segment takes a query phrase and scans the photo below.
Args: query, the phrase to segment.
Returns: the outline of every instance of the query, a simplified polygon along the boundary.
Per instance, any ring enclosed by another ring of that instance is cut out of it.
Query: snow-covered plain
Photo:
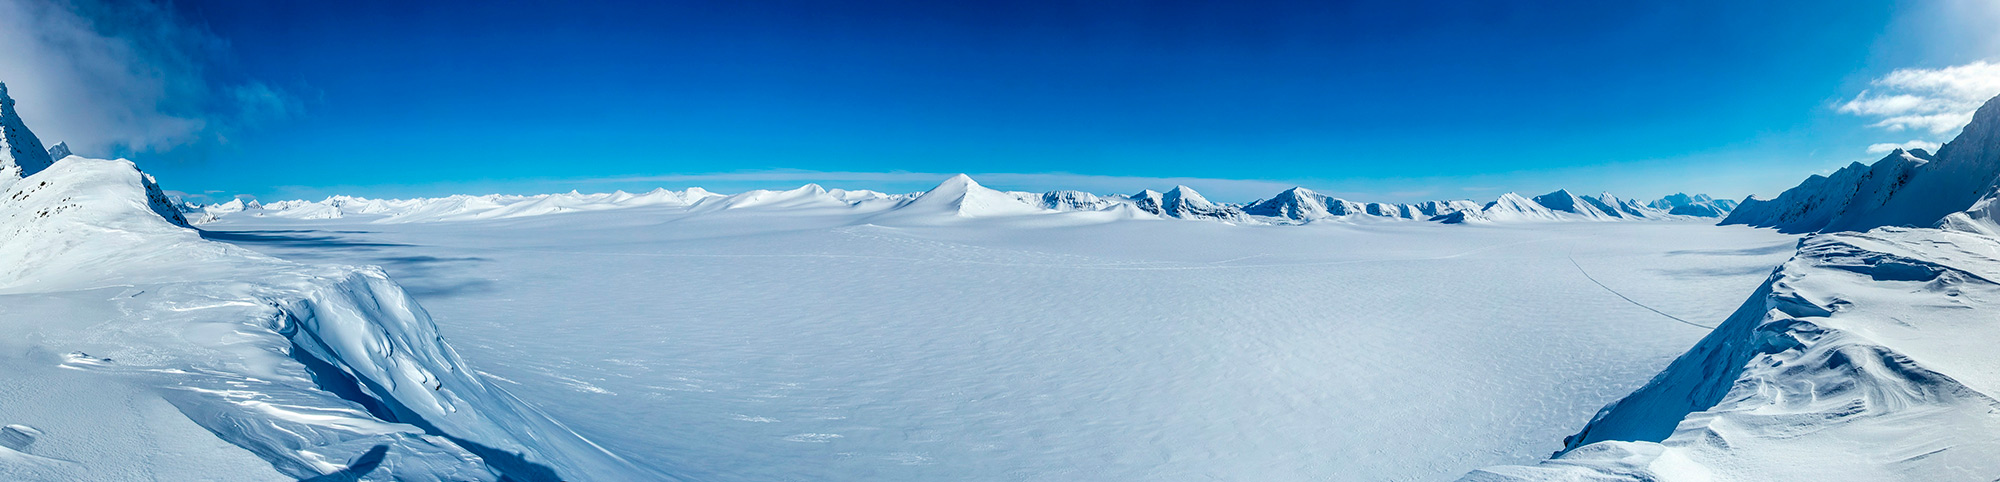
[[[1537,222],[1461,225],[1392,221],[1278,226],[1153,219],[1019,217],[891,219],[856,216],[839,209],[774,208],[703,212],[666,205],[557,215],[446,222],[385,223],[364,214],[326,220],[228,215],[203,227],[208,237],[295,261],[381,265],[430,311],[442,336],[483,376],[626,459],[698,480],[1440,480],[1493,464],[1531,463],[1555,451],[1599,409],[1644,383],[1709,331],[1733,309],[1794,251],[1796,237],[1688,220],[1620,223]]]

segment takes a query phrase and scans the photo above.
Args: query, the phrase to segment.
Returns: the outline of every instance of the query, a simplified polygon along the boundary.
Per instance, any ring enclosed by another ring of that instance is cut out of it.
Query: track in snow
[[[1715,330],[1715,326],[1698,324],[1667,313],[1637,301],[1625,295],[1596,279],[1575,260],[1572,253],[1566,253],[1566,257],[1575,268],[1588,280],[1610,293],[1632,304],[1681,323],[1710,330]]]

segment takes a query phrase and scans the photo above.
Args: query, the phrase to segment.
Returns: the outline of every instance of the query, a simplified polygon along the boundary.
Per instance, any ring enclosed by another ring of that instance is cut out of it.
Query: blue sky
[[[1775,194],[1809,174],[1880,157],[1869,145],[1950,139],[1924,126],[1875,126],[1895,114],[1855,103],[1899,93],[1883,80],[1899,69],[1944,69],[1996,56],[1993,7],[1970,2],[1454,2],[254,2],[181,0],[138,18],[119,8],[68,7],[96,35],[145,48],[122,60],[156,72],[129,82],[166,84],[137,115],[184,121],[112,126],[109,120],[53,119],[45,139],[81,138],[79,154],[130,156],[174,190],[278,199],[343,193],[376,196],[701,187],[724,191],[818,182],[833,187],[919,191],[950,173],[967,172],[998,188],[1124,192],[1188,184],[1219,200],[1246,201],[1294,184],[1364,200],[1486,199],[1505,191],[1536,193],[1562,188],[1649,198],[1681,190],[1731,197]],[[24,98],[23,116],[72,117],[116,107],[109,101],[31,109]],[[63,77],[29,74],[30,82],[0,78],[20,91]]]

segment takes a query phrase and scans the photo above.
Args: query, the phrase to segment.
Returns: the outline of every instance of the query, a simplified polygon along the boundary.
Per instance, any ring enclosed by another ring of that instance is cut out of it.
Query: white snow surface
[[[1494,467],[1471,473],[1465,480],[2000,480],[2000,405],[2000,366],[1990,350],[2000,331],[1990,323],[2000,291],[2000,186],[1993,177],[2000,169],[2000,97],[1982,107],[1961,135],[1933,156],[1921,151],[1897,151],[1871,167],[1855,164],[1830,176],[1814,176],[1772,201],[1747,200],[1723,224],[1751,224],[1798,232],[1821,231],[1802,241],[1795,256],[1769,278],[1735,314],[1642,388],[1604,409],[1553,458],[1533,466]]]
[[[150,179],[130,163],[69,156],[0,190],[0,334],[0,426],[0,480],[275,480],[332,477],[324,480],[623,480],[664,477],[602,450],[478,376],[440,339],[425,311],[377,268],[300,265],[206,239],[182,225]]]
[[[2000,330],[1984,315],[2000,309],[2000,241],[1982,234],[1932,229],[1881,228],[1864,233],[1820,234],[1803,241],[1796,257],[1783,266],[1725,323],[1640,390],[1605,409],[1570,442],[1571,451],[1535,466],[1493,467],[1471,474],[1465,480],[1650,480],[1673,481],[1790,480],[1995,480],[2000,472],[2000,399],[2000,360],[1992,356],[1992,341],[2000,338]]]
[[[1554,451],[1600,407],[1635,389],[1708,331],[1660,314],[1714,324],[1792,250],[1796,238],[1771,232],[1688,221],[1452,226],[1421,222],[1317,223],[1301,226],[1166,221],[1122,202],[1109,211],[988,210],[983,203],[1022,198],[959,179],[913,200],[882,199],[934,214],[814,201],[786,208],[657,206],[443,223],[379,223],[390,213],[326,219],[232,216],[204,226],[212,237],[295,261],[382,265],[431,310],[441,335],[489,379],[625,458],[697,480],[1440,480],[1495,464],[1533,462]],[[810,190],[759,194],[769,203],[821,198]]]

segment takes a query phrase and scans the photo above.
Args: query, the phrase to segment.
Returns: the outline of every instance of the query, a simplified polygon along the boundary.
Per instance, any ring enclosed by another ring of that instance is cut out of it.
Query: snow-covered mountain
[[[52,162],[54,160],[58,160],[73,155],[69,147],[66,142],[58,142],[58,143],[48,148],[47,152]]]
[[[300,265],[208,239],[186,226],[181,213],[132,162],[68,156],[52,161],[1,95],[5,115],[6,169],[0,169],[0,294],[7,300],[0,316],[0,373],[10,389],[0,441],[0,480],[212,479],[217,480],[449,480],[665,480],[605,451],[475,374],[439,335],[425,311],[378,268]]]
[[[1602,410],[1552,458],[1535,466],[1494,467],[1471,473],[1464,480],[1991,480],[2000,477],[2000,447],[1991,436],[2000,430],[2000,363],[1990,353],[2000,331],[1985,320],[2000,309],[2000,222],[2000,189],[1992,174],[2000,171],[2000,97],[1983,105],[1961,135],[1934,156],[1921,151],[1898,151],[1871,166],[1856,164],[1828,176],[1815,176],[1772,201],[1747,200],[1725,223],[1772,227],[1791,232],[1822,232],[1803,239],[1793,259],[1782,266],[1732,315],[1645,386]]]
[[[979,184],[967,175],[959,174],[949,178],[932,189],[902,203],[886,214],[898,216],[925,216],[959,218],[1014,216],[1045,213],[1049,210],[1028,203],[1016,195],[987,188]]]
[[[1112,216],[1066,217],[1083,222],[1144,218],[1220,221],[1235,224],[1306,224],[1316,222],[1358,222],[1378,220],[1407,220],[1458,223],[1650,220],[1721,216],[1732,204],[1702,196],[1675,195],[1649,204],[1605,194],[1589,198],[1561,190],[1530,199],[1510,193],[1484,205],[1468,200],[1444,200],[1415,203],[1364,203],[1335,198],[1303,188],[1287,189],[1272,197],[1241,205],[1212,202],[1191,187],[1177,186],[1165,192],[1143,190],[1135,194],[1102,196],[1080,191],[1062,190],[1043,193],[1002,191],[986,188],[960,173],[926,193],[900,194],[829,189],[813,184],[786,191],[757,190],[731,195],[716,194],[695,187],[682,191],[657,190],[642,194],[619,192],[603,194],[564,193],[531,196],[495,195],[408,199],[376,199],[336,196],[320,201],[281,201],[260,207],[234,201],[210,205],[195,205],[182,209],[201,223],[236,215],[305,219],[329,219],[350,216],[376,216],[375,223],[399,223],[499,219],[562,213],[646,207],[681,209],[694,214],[766,213],[851,215],[868,221],[917,221],[924,216],[965,217],[1037,215],[1096,212]],[[1678,206],[1672,212],[1654,205]]]
[[[1930,227],[1951,213],[1963,210],[1979,199],[1994,192],[1994,181],[2000,174],[2000,164],[1992,161],[2000,152],[2000,97],[1982,105],[1960,135],[1933,154],[1920,150],[1896,150],[1870,166],[1854,163],[1827,176],[1815,175],[1772,200],[1747,199],[1723,223],[1775,228],[1787,232],[1862,231],[1881,226]]]
[[[16,111],[15,102],[8,94],[4,84],[0,84],[0,188],[5,188],[6,184],[41,171],[51,165],[53,161],[50,157],[50,152],[26,126]]]
[[[1704,217],[1725,217],[1737,207],[1738,202],[1726,199],[1720,200],[1714,199],[1704,194],[1689,195],[1685,193],[1677,193],[1654,201],[1645,205],[1654,209],[1666,211],[1670,214]]]
[[[1479,209],[1479,205],[1471,201],[1462,200],[1448,201],[1431,201],[1409,204],[1361,203],[1326,196],[1304,188],[1296,187],[1282,192],[1271,198],[1254,202],[1243,208],[1243,212],[1250,215],[1296,222],[1310,222],[1331,219],[1361,219],[1372,218],[1418,220],[1436,220],[1440,217],[1463,211]]]

